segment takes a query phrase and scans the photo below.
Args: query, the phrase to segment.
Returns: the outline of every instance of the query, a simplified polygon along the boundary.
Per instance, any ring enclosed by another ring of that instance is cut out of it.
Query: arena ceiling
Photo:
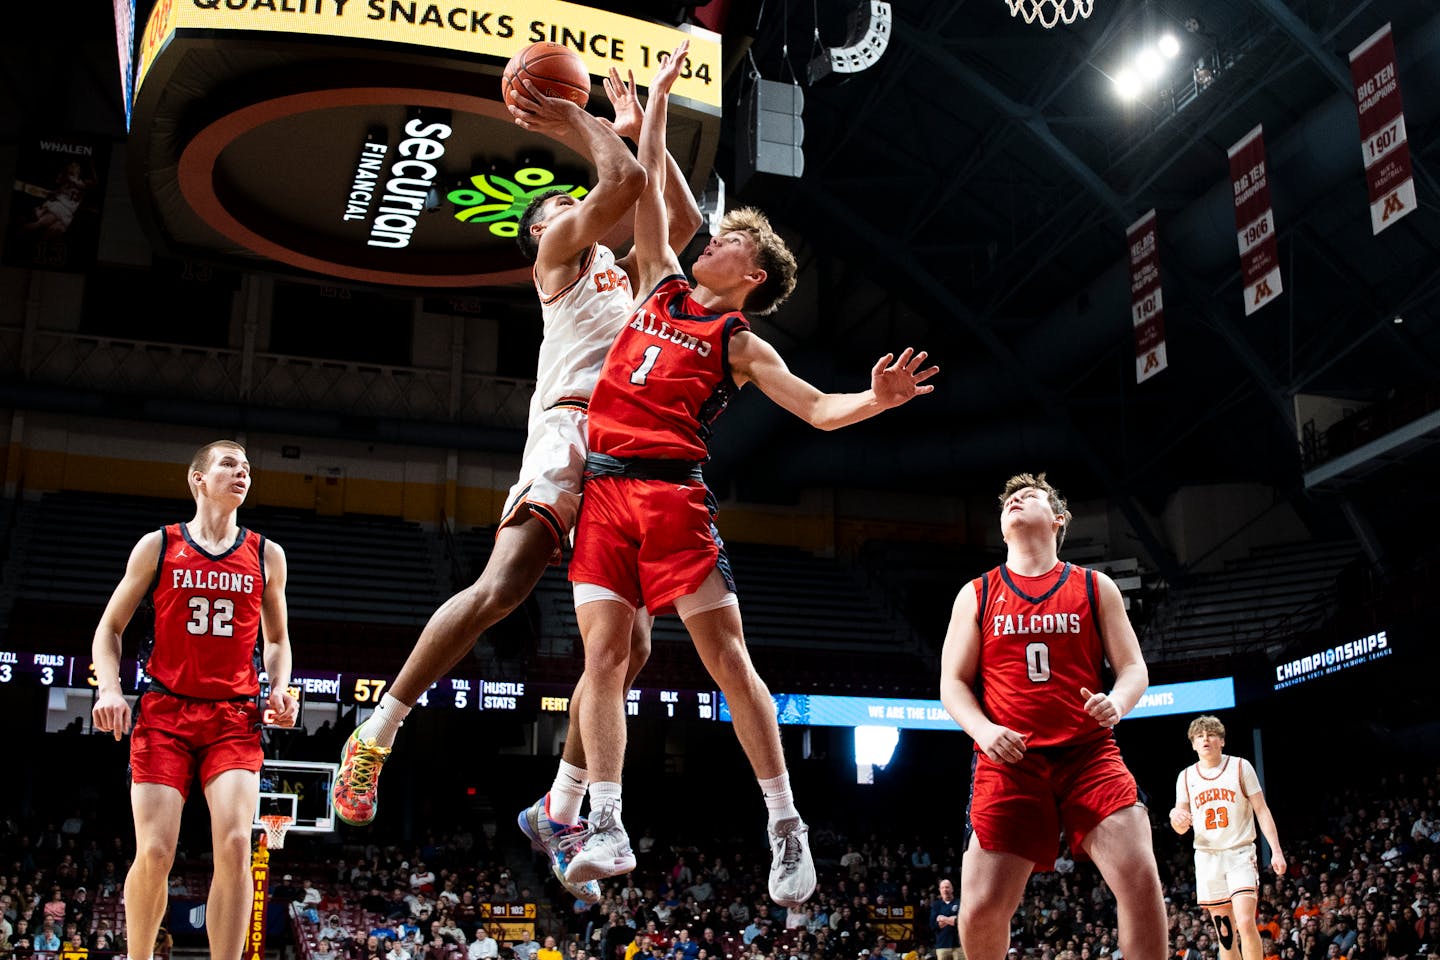
[[[737,403],[722,423],[710,475],[719,487],[751,499],[780,499],[806,486],[842,484],[884,490],[984,492],[1017,469],[1046,469],[1077,492],[1155,510],[1177,486],[1210,481],[1260,481],[1292,495],[1302,488],[1293,396],[1318,393],[1363,402],[1440,380],[1439,220],[1440,4],[1432,0],[1096,0],[1092,17],[1052,31],[1011,18],[1002,0],[896,0],[890,45],[877,65],[842,82],[807,83],[807,63],[819,46],[842,44],[852,0],[735,0],[726,32],[729,98],[717,166],[734,200],[761,204],[797,243],[803,270],[801,304],[757,324],[801,373],[832,389],[859,387],[876,355],[908,345],[926,348],[943,367],[934,396],[841,434],[818,434],[757,399]],[[87,0],[83,16],[40,3],[23,5],[0,45],[0,137],[59,127],[121,135],[109,2]],[[1372,236],[1347,53],[1387,21],[1393,26],[1420,209],[1380,235]],[[1226,149],[1259,123],[1264,127],[1284,293],[1266,308],[1244,315]],[[799,180],[760,174],[735,188],[736,117],[751,75],[804,85],[805,173]],[[1151,207],[1157,209],[1169,369],[1136,385],[1124,229]],[[1138,46],[1167,30],[1183,42],[1165,93],[1121,103],[1111,78]],[[1203,89],[1193,69],[1201,59],[1213,65]]]

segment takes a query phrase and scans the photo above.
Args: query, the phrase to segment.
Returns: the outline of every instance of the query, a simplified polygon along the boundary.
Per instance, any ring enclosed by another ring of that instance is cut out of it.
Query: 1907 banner
[[[1168,367],[1163,317],[1164,310],[1158,259],[1158,238],[1156,226],[1156,211],[1152,209],[1127,228],[1127,234],[1131,279],[1132,311],[1136,357],[1136,382],[1141,383]]]
[[[1244,288],[1246,316],[1250,315],[1277,297],[1282,291],[1274,218],[1271,205],[1262,127],[1258,125],[1228,150],[1235,206],[1235,217]]]
[[[1417,202],[1397,70],[1391,24],[1387,24],[1349,53],[1357,106],[1373,231],[1375,235],[1415,209]]]

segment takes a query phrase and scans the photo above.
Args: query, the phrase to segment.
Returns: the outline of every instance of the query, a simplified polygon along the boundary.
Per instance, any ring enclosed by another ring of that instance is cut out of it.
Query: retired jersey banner
[[[1278,296],[1282,290],[1273,213],[1271,206],[1262,130],[1262,126],[1257,126],[1228,149],[1235,206],[1235,216],[1244,287],[1246,316],[1252,314]]]
[[[1355,90],[1373,231],[1376,235],[1416,208],[1416,196],[1397,71],[1391,24],[1387,24],[1349,53],[1349,57]]]
[[[95,138],[60,136],[22,143],[18,152],[2,262],[12,266],[82,272],[94,265],[98,251],[100,219],[110,144]]]
[[[1153,209],[1127,228],[1131,282],[1132,312],[1136,357],[1136,382],[1141,383],[1165,369],[1168,365],[1166,351],[1163,317],[1163,299],[1160,282],[1156,213]]]

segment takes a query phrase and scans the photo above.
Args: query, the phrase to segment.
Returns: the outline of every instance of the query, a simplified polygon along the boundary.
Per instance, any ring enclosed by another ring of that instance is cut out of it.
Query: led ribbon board
[[[793,694],[773,694],[780,724],[845,727],[868,726],[891,726],[900,728],[957,731],[961,729],[948,714],[939,700]],[[1133,710],[1126,716],[1125,720],[1189,713],[1211,712],[1235,707],[1234,677],[1151,686]],[[721,696],[720,720],[731,721],[730,708]]]
[[[131,187],[143,221],[160,245],[176,255],[220,258],[249,267],[266,260],[298,271],[359,282],[414,287],[456,288],[526,280],[530,269],[513,242],[514,225],[530,196],[553,187],[578,192],[593,186],[589,161],[571,147],[516,126],[500,98],[500,73],[513,54],[536,40],[556,41],[579,53],[592,75],[591,111],[610,116],[598,79],[614,67],[646,84],[659,64],[659,56],[687,37],[691,43],[687,66],[672,92],[668,144],[694,188],[702,185],[713,164],[721,113],[720,37],[701,29],[669,27],[557,0],[524,0],[472,5],[401,0],[157,0],[138,45],[134,115],[129,143]]]

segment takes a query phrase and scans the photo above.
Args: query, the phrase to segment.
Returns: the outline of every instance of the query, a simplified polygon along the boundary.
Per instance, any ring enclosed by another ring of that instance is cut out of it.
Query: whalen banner
[[[14,266],[76,272],[86,271],[95,263],[110,147],[107,141],[78,136],[45,137],[20,145],[6,233],[3,262]]]
[[[1131,281],[1132,311],[1136,359],[1136,382],[1141,383],[1168,367],[1164,329],[1164,311],[1158,257],[1158,240],[1155,209],[1152,209],[1127,229]]]
[[[1391,27],[1388,23],[1348,54],[1355,90],[1373,231],[1375,235],[1416,209],[1416,195],[1406,127],[1399,85]]]

